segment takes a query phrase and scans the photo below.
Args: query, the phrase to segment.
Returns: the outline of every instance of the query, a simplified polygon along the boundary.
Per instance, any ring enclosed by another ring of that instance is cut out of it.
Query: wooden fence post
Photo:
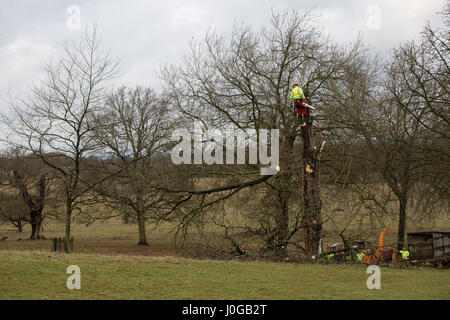
[[[63,252],[69,253],[74,251],[74,240],[72,236],[66,243],[66,238],[51,238],[51,251],[54,252]]]

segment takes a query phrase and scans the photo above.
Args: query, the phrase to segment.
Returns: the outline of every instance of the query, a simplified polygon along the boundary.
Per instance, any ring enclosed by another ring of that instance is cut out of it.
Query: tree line
[[[322,147],[321,184],[355,195],[356,202],[382,214],[395,203],[398,222],[397,245],[401,249],[405,241],[408,206],[412,200],[423,216],[449,205],[449,115],[450,44],[449,40],[450,8],[448,3],[441,14],[444,24],[436,29],[426,24],[417,40],[398,45],[385,60],[371,53],[360,38],[348,45],[339,45],[319,28],[321,22],[312,11],[273,14],[268,27],[259,31],[237,26],[229,36],[209,32],[202,41],[191,43],[190,49],[178,65],[165,65],[159,73],[165,88],[159,91],[144,87],[109,89],[119,64],[103,49],[96,29],[86,32],[82,42],[65,46],[61,59],[46,66],[46,79],[26,97],[10,101],[10,112],[3,114],[2,119],[11,134],[4,139],[10,147],[1,158],[1,194],[0,213],[20,230],[26,221],[32,224],[32,239],[43,238],[43,218],[55,216],[65,221],[65,238],[70,239],[72,222],[75,217],[87,224],[117,216],[138,225],[138,245],[148,245],[146,224],[167,221],[176,224],[176,235],[182,238],[193,228],[200,228],[206,221],[218,227],[237,254],[246,254],[256,244],[258,255],[286,258],[288,246],[309,255],[317,254],[324,220],[333,219],[332,212],[324,212],[312,220],[302,215],[302,177],[306,165],[302,161],[301,128],[289,104],[290,85],[297,80],[314,108],[314,144]],[[280,129],[280,172],[273,176],[259,176],[259,165],[173,165],[169,154],[176,143],[170,136],[177,127],[189,128],[194,121],[201,122],[204,128]],[[305,231],[312,223],[315,231],[309,236]],[[108,208],[107,212],[91,209],[99,206]],[[239,203],[237,214],[231,204]]]

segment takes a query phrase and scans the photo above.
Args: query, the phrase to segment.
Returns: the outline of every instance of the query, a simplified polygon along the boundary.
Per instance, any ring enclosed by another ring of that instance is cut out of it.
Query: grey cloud
[[[190,39],[203,37],[208,28],[214,28],[218,33],[229,34],[235,22],[243,22],[256,30],[268,24],[272,9],[276,11],[296,10],[301,11],[314,7],[322,16],[322,25],[339,43],[354,40],[359,31],[368,45],[383,52],[403,41],[407,41],[417,36],[427,19],[436,20],[435,13],[443,7],[445,0],[433,1],[410,0],[394,1],[390,0],[312,1],[301,0],[281,1],[270,0],[228,1],[186,1],[100,0],[96,1],[78,0],[42,0],[38,1],[10,0],[0,2],[0,95],[11,89],[21,91],[38,78],[44,62],[50,54],[57,55],[62,41],[76,37],[80,31],[69,30],[66,26],[67,15],[67,6],[76,5],[80,6],[82,27],[95,22],[98,26],[104,40],[104,45],[121,63],[121,76],[117,81],[132,84],[154,85],[158,83],[155,74],[162,62],[176,63],[181,53],[186,51]],[[377,30],[369,30],[366,24],[368,16],[366,10],[371,5],[377,5],[381,11],[381,28]]]

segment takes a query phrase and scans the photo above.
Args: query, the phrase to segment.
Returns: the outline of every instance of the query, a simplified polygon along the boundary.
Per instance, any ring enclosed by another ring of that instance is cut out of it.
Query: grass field
[[[180,254],[173,242],[173,238],[169,233],[171,228],[167,226],[162,226],[155,231],[148,227],[147,232],[149,247],[141,246],[137,246],[137,226],[134,224],[124,224],[119,220],[111,220],[104,223],[97,223],[88,227],[77,223],[73,223],[71,233],[75,240],[74,243],[76,253],[81,253],[105,255],[123,255],[168,256],[176,256]],[[0,241],[0,250],[27,251],[38,251],[51,252],[51,247],[50,240],[40,240],[34,241],[28,239],[30,235],[30,227],[28,224],[22,233],[17,233],[11,225],[0,224],[0,237],[8,237],[7,241]],[[64,225],[52,222],[48,222],[45,226],[44,235],[49,239],[53,237],[64,237]]]
[[[193,260],[170,257],[118,256],[105,256],[82,254],[51,254],[44,252],[25,252],[4,250],[0,252],[0,299],[241,299],[450,299],[450,272],[446,270],[430,269],[381,269],[381,290],[367,290],[366,285],[368,274],[364,265],[321,265],[250,262],[238,262]],[[66,268],[70,265],[78,265],[81,270],[81,290],[66,289]]]
[[[148,229],[149,247],[136,246],[136,225],[125,225],[118,221],[111,220],[106,223],[98,223],[89,227],[73,224],[73,235],[75,239],[75,254],[51,253],[49,240],[29,240],[29,225],[21,233],[17,233],[10,225],[0,224],[0,237],[9,237],[0,243],[0,299],[237,299],[450,299],[450,270],[432,268],[382,269],[381,278],[381,290],[367,290],[366,281],[369,276],[364,265],[331,265],[203,260],[186,259],[184,249],[174,245],[169,226],[163,226],[155,230]],[[70,290],[66,288],[66,281],[69,276],[65,271],[69,265],[78,265],[81,270],[81,290]],[[63,224],[47,223],[45,229],[46,238],[62,237]]]

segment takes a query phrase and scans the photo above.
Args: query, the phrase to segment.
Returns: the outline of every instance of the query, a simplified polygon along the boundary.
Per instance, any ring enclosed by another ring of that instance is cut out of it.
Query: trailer
[[[427,232],[419,232],[407,233],[408,247],[410,254],[410,258],[416,260],[429,259],[433,259],[448,258],[450,255],[450,231],[442,232],[432,231]]]

